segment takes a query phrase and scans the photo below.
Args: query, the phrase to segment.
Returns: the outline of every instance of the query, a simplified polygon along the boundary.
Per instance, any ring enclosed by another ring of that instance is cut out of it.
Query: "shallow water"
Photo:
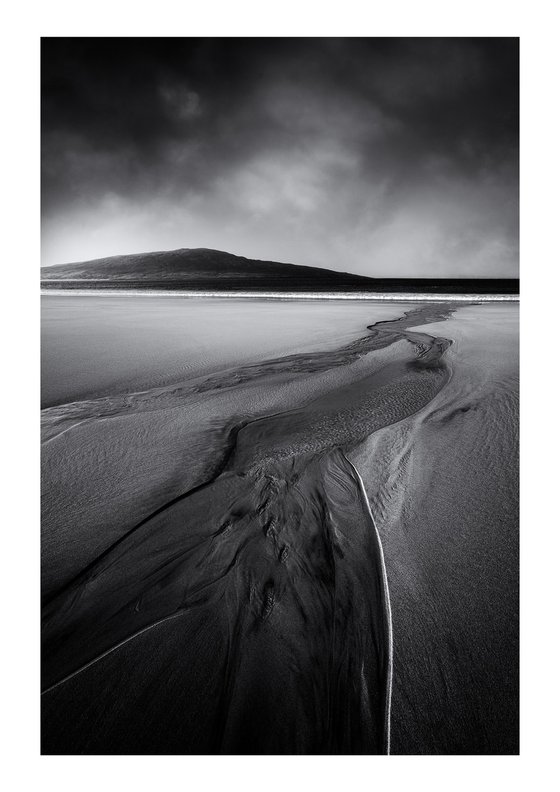
[[[148,389],[182,379],[190,379],[246,362],[303,351],[314,351],[345,343],[349,339],[361,335],[367,323],[399,315],[403,304],[353,303],[350,311],[347,302],[332,300],[313,301],[212,299],[139,295],[47,295],[42,295],[42,407],[98,396]]]

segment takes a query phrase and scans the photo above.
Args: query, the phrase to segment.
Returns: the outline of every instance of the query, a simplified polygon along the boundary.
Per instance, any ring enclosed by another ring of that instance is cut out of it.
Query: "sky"
[[[519,88],[517,39],[239,39],[46,38],[42,40],[42,262],[44,266],[115,255],[181,248],[209,247],[248,257],[310,265],[378,277],[518,277],[518,137]]]

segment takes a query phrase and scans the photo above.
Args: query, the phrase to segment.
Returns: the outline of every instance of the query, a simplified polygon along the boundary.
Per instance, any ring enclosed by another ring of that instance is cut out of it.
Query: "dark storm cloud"
[[[45,39],[42,48],[43,199],[45,263],[151,249],[207,246],[255,257],[286,260],[378,275],[515,275],[517,267],[518,44],[514,39],[192,39]]]

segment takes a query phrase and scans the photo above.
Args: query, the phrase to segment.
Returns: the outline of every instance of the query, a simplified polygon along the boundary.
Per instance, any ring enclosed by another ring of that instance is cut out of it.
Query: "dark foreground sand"
[[[516,306],[424,305],[382,320],[344,344],[248,363],[144,390],[59,404],[44,410],[43,625],[43,752],[49,753],[386,753],[514,753],[517,749],[517,411]]]

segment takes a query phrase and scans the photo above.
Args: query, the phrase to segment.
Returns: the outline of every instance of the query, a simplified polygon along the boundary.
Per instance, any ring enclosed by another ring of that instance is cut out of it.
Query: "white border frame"
[[[131,789],[138,791],[178,787],[280,791],[289,788],[327,790],[372,787],[423,790],[470,790],[548,788],[556,773],[557,725],[556,612],[558,552],[558,517],[550,496],[555,493],[558,449],[554,410],[556,403],[556,337],[552,329],[558,282],[558,188],[557,29],[553,3],[541,0],[525,3],[476,0],[463,4],[427,1],[388,4],[285,1],[281,3],[243,2],[211,2],[201,9],[185,2],[122,2],[103,0],[85,5],[74,1],[4,5],[2,57],[3,217],[6,221],[7,253],[3,260],[3,365],[2,414],[9,441],[4,446],[3,591],[3,685],[1,749],[8,759],[3,763],[6,789],[74,790]],[[39,380],[39,38],[52,35],[73,36],[239,36],[366,36],[521,36],[522,88],[522,559],[522,757],[39,757],[39,638],[38,634],[39,576],[39,467],[38,448]]]

